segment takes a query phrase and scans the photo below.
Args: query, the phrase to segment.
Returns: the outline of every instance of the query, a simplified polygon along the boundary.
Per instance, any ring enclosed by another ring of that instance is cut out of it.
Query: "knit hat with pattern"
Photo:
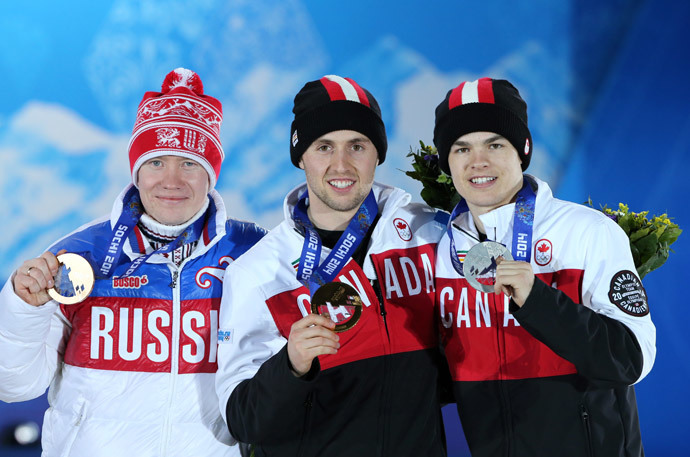
[[[468,133],[479,131],[493,132],[501,135],[507,139],[517,151],[522,164],[522,171],[527,170],[532,154],[532,140],[527,121],[527,106],[516,88],[509,81],[487,78],[482,78],[475,81],[464,82],[448,92],[445,98],[437,107],[434,134],[434,142],[439,154],[439,166],[445,173],[450,174],[448,157],[451,146],[458,138]]]
[[[222,121],[222,105],[217,99],[204,94],[202,81],[195,72],[180,67],[169,73],[163,82],[161,92],[146,92],[139,106],[128,150],[133,184],[137,185],[137,172],[143,163],[153,158],[166,155],[185,157],[193,160],[203,166],[209,176],[210,188],[214,187],[219,175],[224,154],[220,139],[220,128]]]
[[[364,134],[376,147],[380,165],[385,159],[387,144],[386,133],[379,106],[372,94],[351,79],[333,75],[327,75],[318,80],[307,82],[295,97],[293,111],[295,117],[291,127],[291,136],[290,151],[292,163],[298,167],[302,154],[316,139],[329,132],[340,130],[352,130]]]

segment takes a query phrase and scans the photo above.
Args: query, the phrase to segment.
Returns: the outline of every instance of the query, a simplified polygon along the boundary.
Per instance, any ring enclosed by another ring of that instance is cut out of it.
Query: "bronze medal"
[[[361,298],[355,289],[351,286],[347,284],[339,282],[331,282],[319,287],[314,294],[311,301],[311,313],[318,314],[330,318],[336,325],[334,331],[337,333],[348,330],[355,326],[361,317],[362,309],[362,302]]]
[[[57,256],[57,259],[60,263],[57,274],[54,279],[54,287],[48,290],[49,297],[62,304],[69,305],[79,303],[87,298],[93,289],[95,281],[94,273],[92,268],[88,261],[78,254],[70,253],[65,253]]]
[[[493,294],[496,275],[496,259],[502,257],[506,260],[514,260],[507,247],[495,241],[484,241],[472,247],[466,254],[463,264],[464,275],[468,282],[475,290]]]

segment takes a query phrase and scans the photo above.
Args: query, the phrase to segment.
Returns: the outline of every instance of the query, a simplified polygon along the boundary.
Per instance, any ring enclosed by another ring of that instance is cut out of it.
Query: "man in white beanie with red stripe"
[[[435,324],[433,271],[435,247],[444,227],[432,208],[410,202],[411,196],[402,190],[374,182],[375,167],[386,159],[387,140],[379,106],[374,97],[351,78],[329,75],[307,83],[295,97],[289,150],[293,164],[304,171],[306,180],[285,197],[285,220],[226,271],[218,332],[225,337],[219,345],[217,387],[220,407],[234,438],[255,445],[255,456],[415,456],[436,457],[445,456],[444,436],[439,404],[438,369],[442,364]]]
[[[204,94],[199,75],[181,67],[167,74],[161,92],[147,92],[141,101],[129,147],[129,157],[132,180],[115,202],[110,216],[86,224],[53,244],[44,254],[26,261],[14,272],[0,294],[0,401],[15,402],[39,397],[48,387],[50,407],[44,418],[42,442],[44,456],[240,456],[239,449],[227,431],[217,407],[213,386],[217,363],[217,324],[224,269],[263,236],[265,232],[254,224],[228,219],[223,201],[214,189],[224,156],[219,136],[223,112],[219,100]],[[67,263],[75,254],[86,263],[85,271],[93,271],[92,281],[77,277],[77,264]]]
[[[654,324],[650,317],[646,293],[636,270],[625,231],[600,211],[554,198],[547,183],[526,173],[534,149],[527,121],[527,105],[515,87],[506,80],[485,78],[464,82],[449,91],[436,110],[434,141],[438,149],[440,168],[449,175],[462,199],[453,211],[445,234],[438,246],[436,284],[442,334],[453,383],[453,390],[466,439],[473,457],[540,456],[601,456],[640,457],[644,456],[634,386],[650,372],[656,355]]]

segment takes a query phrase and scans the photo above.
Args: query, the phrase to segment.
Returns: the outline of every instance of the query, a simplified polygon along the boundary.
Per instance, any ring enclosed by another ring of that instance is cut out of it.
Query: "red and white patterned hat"
[[[141,165],[152,158],[167,155],[171,155],[189,158],[202,165],[209,175],[210,188],[214,187],[219,175],[224,154],[220,139],[220,129],[222,121],[222,105],[218,100],[210,96],[204,95],[202,81],[196,73],[188,69],[178,68],[169,73],[163,82],[161,92],[146,92],[139,106],[133,131],[128,148],[133,183],[137,186],[137,172]]]
[[[518,90],[508,81],[485,77],[477,80],[464,82],[448,92],[445,98],[437,107],[434,134],[434,140],[439,156],[439,166],[446,174],[451,175],[448,160],[449,152],[452,145],[460,136],[477,131],[482,131],[498,133],[507,139],[516,150],[521,161],[522,170],[525,171],[529,165],[532,154],[532,137],[528,128],[527,107]]]
[[[340,130],[353,130],[366,135],[376,147],[380,164],[384,162],[387,149],[387,138],[378,103],[371,93],[350,78],[345,78],[335,75],[327,75],[318,80],[307,82],[295,97],[293,111],[295,117],[291,129],[290,153],[292,162],[297,168],[304,152],[319,137],[330,132]]]

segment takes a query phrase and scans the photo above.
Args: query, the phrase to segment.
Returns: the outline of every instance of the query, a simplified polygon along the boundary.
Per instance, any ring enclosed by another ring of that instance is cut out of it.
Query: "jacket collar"
[[[226,231],[227,212],[222,198],[216,190],[212,189],[209,193],[210,199],[209,203],[210,213],[210,219],[206,224],[194,254],[191,255],[194,256],[206,251],[209,246],[214,244],[216,239],[225,235]],[[125,196],[134,185],[129,183],[121,192],[116,199],[111,210],[110,221],[111,229],[115,229],[117,223],[122,213]],[[123,249],[126,254],[131,258],[137,257],[141,251],[140,244],[144,241],[136,236],[136,230],[131,230],[130,234],[125,243]]]
[[[379,224],[383,221],[391,218],[398,208],[405,205],[410,202],[411,198],[410,194],[398,188],[375,182],[372,187],[379,209]],[[295,227],[293,216],[294,208],[298,201],[307,190],[307,183],[302,183],[290,191],[284,200],[283,209],[285,221],[289,224],[291,228]]]
[[[515,203],[511,203],[495,209],[479,216],[484,226],[487,235],[487,239],[499,241],[507,238],[509,234],[512,236],[513,224],[513,220],[515,209]],[[535,208],[543,207],[543,202],[552,198],[552,192],[547,183],[531,175],[527,175],[536,182],[537,186]],[[468,227],[464,227],[476,234],[477,231],[472,220],[471,216],[468,211],[465,218],[463,218]],[[535,210],[535,225],[539,216],[539,212]]]

